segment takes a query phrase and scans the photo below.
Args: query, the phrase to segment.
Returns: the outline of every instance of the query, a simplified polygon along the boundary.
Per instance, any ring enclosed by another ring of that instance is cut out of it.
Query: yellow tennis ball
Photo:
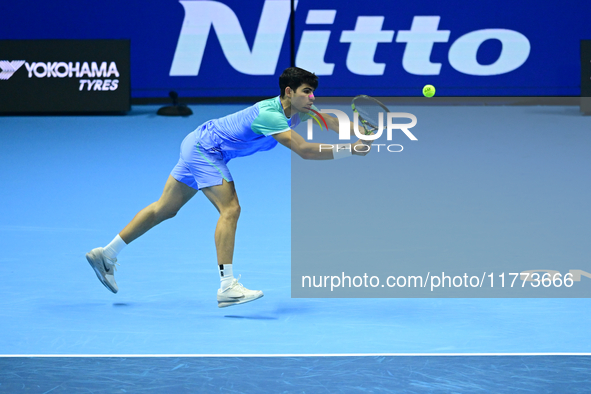
[[[426,85],[425,87],[424,85],[423,92],[422,90],[424,96],[427,97],[432,97],[434,96],[436,91],[434,86],[432,85]]]

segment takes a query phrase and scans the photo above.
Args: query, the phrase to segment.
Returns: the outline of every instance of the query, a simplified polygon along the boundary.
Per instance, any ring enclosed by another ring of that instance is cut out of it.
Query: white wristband
[[[333,146],[333,158],[334,160],[343,158],[348,157],[352,155],[351,146],[351,144],[337,144]]]

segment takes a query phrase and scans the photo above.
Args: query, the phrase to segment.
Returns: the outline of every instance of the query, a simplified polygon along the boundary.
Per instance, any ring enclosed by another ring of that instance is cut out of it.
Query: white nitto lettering
[[[373,62],[378,51],[385,59],[391,45],[406,45],[401,62],[405,72],[416,75],[437,75],[441,73],[442,63],[431,62],[431,56],[434,45],[448,45],[451,30],[439,30],[440,16],[414,16],[410,30],[382,30],[386,16],[358,16],[354,25],[340,32],[331,31],[337,12],[336,8],[319,10],[308,10],[306,25],[325,25],[326,29],[303,30],[295,59],[296,66],[314,71],[317,75],[333,75],[335,63],[325,63],[330,35],[336,33],[341,44],[330,49],[347,48],[346,67],[352,74],[373,76],[384,75],[388,64]],[[227,62],[238,72],[249,75],[274,75],[289,22],[290,14],[290,0],[266,0],[259,20],[252,49],[248,45],[241,23],[232,9],[225,4],[209,0],[199,1],[179,0],[185,11],[184,18],[170,70],[169,76],[199,76],[209,34],[214,31]],[[520,32],[504,29],[484,29],[466,33],[450,45],[448,56],[450,66],[460,73],[479,76],[496,75],[512,72],[527,61],[531,48],[529,40]],[[494,64],[482,65],[477,62],[476,55],[481,45],[492,38],[502,42],[502,52]],[[257,21],[243,20],[242,23],[257,23]]]
[[[170,72],[170,76],[195,76],[199,73],[207,40],[211,30],[215,31],[225,57],[233,68],[242,73],[250,75],[273,75],[276,67],[291,13],[291,4],[289,0],[279,0],[265,1],[253,46],[250,50],[242,28],[235,13],[227,5],[214,1],[188,1],[180,0],[185,12],[185,16]]]
[[[531,48],[529,40],[522,34],[514,31],[502,29],[485,29],[466,34],[457,39],[452,45],[449,51],[449,62],[455,69],[465,74],[482,76],[486,76],[504,74],[512,71],[523,65],[529,56]],[[502,50],[500,56],[493,64],[487,65],[482,65],[478,63],[476,58],[479,47],[486,41],[492,39],[499,40],[502,44]]]
[[[418,16],[413,19],[410,31],[400,30],[397,35],[396,42],[402,43],[406,43],[402,61],[403,68],[409,73],[416,75],[439,75],[441,68],[441,63],[432,63],[430,60],[432,50],[435,43],[447,43],[450,35],[450,30],[438,30],[440,16]]]
[[[331,32],[330,30],[316,30],[314,31],[304,31],[301,38],[298,52],[295,61],[298,67],[314,71],[316,75],[332,75],[335,65],[324,61],[324,56],[326,52]],[[307,25],[333,25],[336,14],[336,10],[309,10],[306,21]]]
[[[382,31],[382,26],[385,18],[382,16],[371,17],[367,16],[359,16],[357,20],[354,31],[343,31],[341,35],[340,42],[345,43],[350,43],[350,47],[347,56],[346,65],[350,72],[360,75],[383,75],[386,65],[385,63],[375,63],[373,60],[378,44],[379,43],[391,43],[395,32],[391,30]]]

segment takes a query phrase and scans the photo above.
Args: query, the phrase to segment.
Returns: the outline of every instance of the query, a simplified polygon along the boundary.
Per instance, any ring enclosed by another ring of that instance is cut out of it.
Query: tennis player
[[[181,145],[180,158],[167,180],[161,198],[139,212],[108,245],[91,250],[86,257],[101,282],[114,294],[119,290],[114,277],[118,255],[124,247],[161,222],[173,217],[200,189],[220,213],[215,233],[215,240],[220,279],[221,284],[217,294],[218,307],[225,307],[255,300],[263,296],[263,292],[259,290],[248,290],[233,275],[233,256],[237,224],[241,209],[231,173],[226,166],[231,159],[250,155],[273,148],[279,143],[289,148],[304,159],[327,160],[354,155],[365,156],[370,148],[355,149],[364,142],[359,140],[349,146],[335,145],[334,149],[320,149],[320,144],[307,142],[292,129],[313,115],[314,92],[318,85],[318,76],[300,68],[292,67],[286,69],[279,78],[280,96],[262,101],[241,111],[219,119],[207,121],[185,137]],[[328,128],[338,132],[338,118],[324,115]],[[350,135],[354,135],[352,122]]]

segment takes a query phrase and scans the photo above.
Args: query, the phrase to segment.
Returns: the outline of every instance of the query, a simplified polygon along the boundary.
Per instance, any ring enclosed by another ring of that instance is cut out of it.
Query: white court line
[[[20,358],[25,357],[48,358],[139,358],[143,357],[182,358],[211,358],[215,357],[219,358],[254,357],[422,357],[445,356],[463,357],[484,356],[591,356],[591,353],[357,353],[346,353],[342,354],[115,354],[111,355],[105,354],[66,354],[62,355],[56,354],[49,355],[45,354],[0,355],[0,358]]]

